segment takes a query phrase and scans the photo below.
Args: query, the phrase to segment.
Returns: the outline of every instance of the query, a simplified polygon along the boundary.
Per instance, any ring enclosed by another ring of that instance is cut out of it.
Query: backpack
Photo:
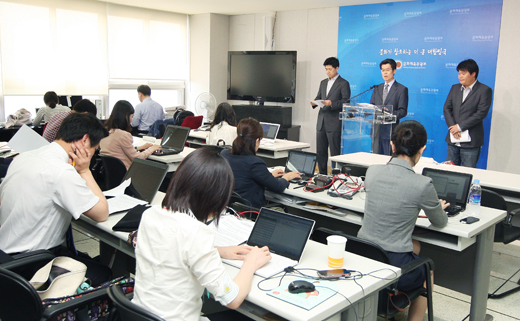
[[[184,110],[179,110],[175,112],[173,116],[174,121],[174,125],[181,126],[185,118],[189,116],[194,116],[194,113],[190,111]]]

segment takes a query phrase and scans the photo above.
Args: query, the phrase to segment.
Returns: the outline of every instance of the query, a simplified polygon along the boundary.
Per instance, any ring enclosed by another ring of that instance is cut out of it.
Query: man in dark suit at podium
[[[318,93],[315,99],[323,102],[324,106],[320,108],[318,116],[316,129],[317,153],[317,160],[320,174],[327,174],[328,156],[328,146],[330,146],[331,157],[341,154],[341,137],[342,123],[339,117],[343,104],[349,102],[350,98],[350,87],[349,82],[340,76],[337,72],[339,68],[339,60],[334,57],[330,57],[325,60],[324,64],[328,78],[321,81]],[[311,102],[311,106],[316,109],[317,105]]]
[[[479,68],[476,62],[472,58],[461,62],[457,67],[458,76],[460,83],[452,86],[444,106],[444,117],[449,130],[445,139],[448,144],[447,161],[453,161],[455,165],[459,165],[469,167],[476,167],[480,154],[481,146],[484,145],[484,133],[483,120],[487,115],[491,105],[492,99],[492,89],[477,80]]]
[[[393,107],[393,114],[396,115],[396,123],[392,125],[374,125],[372,138],[373,138],[372,150],[374,154],[391,155],[390,144],[390,138],[394,128],[399,122],[399,120],[407,115],[408,99],[408,88],[397,82],[394,77],[395,76],[397,65],[394,59],[385,59],[380,64],[381,73],[384,80],[384,83],[377,85],[374,90],[370,99],[370,103],[374,105],[384,105]]]

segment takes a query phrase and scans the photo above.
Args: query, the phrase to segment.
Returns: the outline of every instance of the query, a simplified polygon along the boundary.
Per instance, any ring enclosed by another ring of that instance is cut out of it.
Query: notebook
[[[274,144],[280,127],[280,124],[279,124],[260,122],[262,126],[263,130],[263,140],[262,138],[261,144],[265,145]]]
[[[128,210],[136,206],[152,202],[152,201],[160,187],[162,182],[168,171],[168,164],[135,158],[134,159],[123,180],[124,182],[130,179],[130,185],[125,189],[124,194],[111,198],[107,200],[109,207],[109,213],[112,214]]]
[[[298,171],[300,173],[303,180],[307,180],[313,177],[315,172],[316,165],[317,159],[317,153],[312,153],[300,151],[290,151],[286,164],[285,171],[286,173],[294,171]]]
[[[296,266],[299,262],[303,253],[308,240],[314,227],[315,221],[305,218],[277,211],[267,208],[261,208],[246,245],[262,247],[267,245],[270,250],[272,259],[254,273],[260,276],[267,278],[281,272],[287,267]],[[239,268],[243,265],[243,261],[237,260],[222,260],[226,263]]]
[[[437,192],[438,198],[445,200],[451,204],[445,210],[448,216],[454,216],[465,210],[470,188],[473,178],[471,174],[454,172],[430,168],[424,168],[422,174],[431,178],[434,186]]]
[[[172,125],[168,125],[161,141],[162,150],[158,150],[153,154],[159,156],[163,156],[177,154],[183,151],[185,144],[190,132],[190,128]]]

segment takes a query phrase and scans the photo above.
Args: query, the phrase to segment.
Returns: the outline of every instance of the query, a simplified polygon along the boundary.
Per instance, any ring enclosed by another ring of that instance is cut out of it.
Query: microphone
[[[368,89],[355,96],[352,97],[347,101],[348,103],[352,101],[351,100],[365,94],[366,93],[371,90],[375,88],[378,85],[374,85],[372,86]]]

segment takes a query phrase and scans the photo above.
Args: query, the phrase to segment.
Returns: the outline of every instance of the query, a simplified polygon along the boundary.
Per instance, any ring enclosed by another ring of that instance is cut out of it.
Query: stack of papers
[[[109,211],[109,215],[120,212],[127,211],[138,205],[142,205],[147,204],[147,202],[124,194],[125,189],[129,186],[131,182],[131,177],[118,186],[110,190],[103,192],[106,197],[113,197],[107,200]]]
[[[254,225],[254,222],[247,220],[243,219],[239,219],[234,216],[231,215],[221,216],[218,226],[213,223],[208,226],[213,230],[215,237],[214,242],[214,246],[224,247],[225,246],[233,246],[241,244],[248,240]]]

